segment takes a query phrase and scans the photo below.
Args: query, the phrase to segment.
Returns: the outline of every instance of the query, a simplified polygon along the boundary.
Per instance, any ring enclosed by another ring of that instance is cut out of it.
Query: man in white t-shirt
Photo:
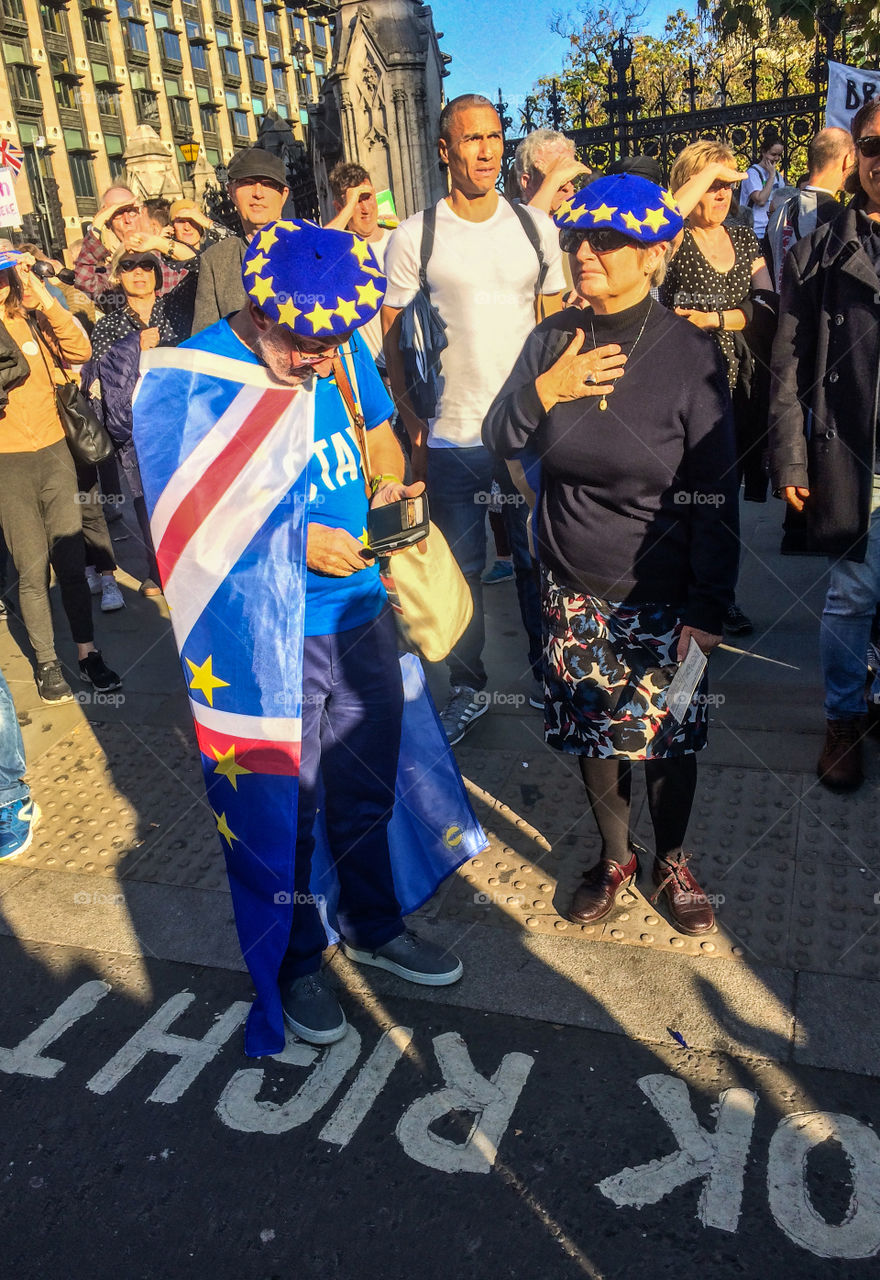
[[[324,226],[328,229],[348,230],[368,242],[380,269],[384,270],[385,251],[392,234],[390,230],[379,225],[379,215],[375,189],[368,171],[356,163],[338,162],[328,176],[336,216]],[[379,313],[359,329],[359,335],[363,338],[381,373],[385,371],[381,317]]]
[[[449,170],[450,194],[437,205],[433,250],[426,269],[431,301],[445,321],[447,344],[441,355],[440,393],[434,417],[425,423],[414,414],[407,397],[399,344],[399,316],[418,290],[423,213],[414,214],[393,232],[385,257],[388,290],[382,311],[387,369],[396,405],[411,439],[413,479],[426,479],[432,519],[443,532],[473,593],[474,619],[448,659],[452,695],[441,716],[450,743],[456,743],[488,705],[482,653],[485,638],[480,575],[486,560],[485,504],[489,501],[494,461],[481,439],[482,420],[535,324],[535,290],[540,277],[539,257],[515,210],[495,190],[503,151],[502,124],[489,99],[469,93],[449,102],[440,116],[439,156]],[[546,269],[542,289],[544,311],[558,310],[565,287],[557,233],[549,218],[522,210],[536,231]],[[517,576],[521,609],[530,640],[530,665],[538,676],[540,636],[533,636],[537,608],[533,582],[524,571]],[[513,501],[510,512],[525,528],[526,506]]]

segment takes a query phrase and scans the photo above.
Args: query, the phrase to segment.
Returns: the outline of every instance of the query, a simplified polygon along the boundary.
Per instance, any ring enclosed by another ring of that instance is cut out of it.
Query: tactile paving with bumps
[[[47,870],[98,874],[158,883],[222,890],[226,888],[225,867],[213,819],[207,805],[197,751],[189,737],[178,729],[142,727],[135,730],[121,724],[102,724],[90,730],[78,730],[54,746],[28,769],[28,780],[43,815],[29,850],[18,859],[16,864]]]
[[[651,854],[643,854],[638,885],[620,894],[614,913],[595,926],[580,926],[562,918],[583,871],[598,859],[600,846],[575,760],[540,751],[523,759],[510,752],[461,753],[460,759],[473,802],[491,842],[489,851],[465,865],[443,901],[443,915],[491,924],[662,949],[688,954],[786,963],[788,958],[802,779],[799,775],[714,766],[701,769],[688,843],[694,854],[694,870],[707,893],[716,896],[717,930],[706,937],[689,938],[672,927],[663,899],[652,905]],[[634,838],[646,850],[652,849],[651,825],[641,781],[642,771],[636,767],[633,807]],[[492,779],[482,765],[489,762]]]

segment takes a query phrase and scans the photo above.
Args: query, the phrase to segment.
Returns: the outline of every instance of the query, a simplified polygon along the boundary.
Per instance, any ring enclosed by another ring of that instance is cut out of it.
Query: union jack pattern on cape
[[[253,1056],[280,1052],[285,1038],[277,975],[291,930],[300,742],[306,534],[315,401],[311,386],[282,387],[262,367],[190,347],[156,349],[142,356],[142,376],[134,404],[134,436],[160,572],[189,695],[209,800],[225,855],[240,943],[257,992],[246,1029],[246,1051]],[[388,831],[395,891],[404,915],[418,908],[456,867],[486,846],[415,657],[401,658],[405,698],[396,805]],[[338,884],[323,832],[317,831],[311,889],[325,905],[328,938],[333,941]]]

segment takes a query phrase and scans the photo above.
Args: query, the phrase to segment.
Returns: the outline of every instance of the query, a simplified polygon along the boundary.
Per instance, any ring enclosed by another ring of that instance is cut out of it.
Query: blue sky
[[[515,110],[540,76],[560,71],[568,49],[568,42],[550,30],[550,18],[558,12],[577,14],[578,4],[553,0],[428,0],[434,16],[435,28],[444,33],[440,48],[453,57],[445,87],[448,99],[468,91],[484,92],[494,101],[501,86],[511,114],[516,119]],[[645,30],[655,32],[661,29],[667,13],[680,7],[693,11],[696,5],[685,0],[648,0],[643,22]]]

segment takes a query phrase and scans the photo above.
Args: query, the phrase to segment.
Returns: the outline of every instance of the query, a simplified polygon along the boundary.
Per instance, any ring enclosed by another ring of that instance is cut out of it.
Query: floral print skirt
[[[558,585],[546,568],[542,568],[543,633],[544,637],[545,741],[554,748],[573,754],[605,758],[615,757],[638,761],[669,757],[699,751],[707,744],[707,678],[705,672],[681,724],[666,707],[666,691],[677,669],[676,648],[683,624],[675,607],[659,604],[625,605],[574,592]]]

